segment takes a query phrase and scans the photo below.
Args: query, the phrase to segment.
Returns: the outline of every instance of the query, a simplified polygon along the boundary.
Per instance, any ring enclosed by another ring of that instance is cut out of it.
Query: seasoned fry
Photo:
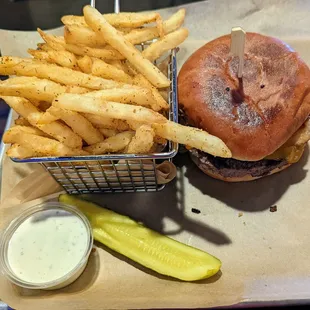
[[[54,63],[60,65],[60,66],[69,68],[73,69],[77,69],[78,67],[76,58],[74,54],[67,51],[57,51],[53,50],[47,51],[42,51],[38,50],[28,49],[28,53],[32,55],[34,58],[52,63]]]
[[[16,125],[25,126],[31,126],[31,125],[27,120],[27,119],[23,117],[20,117],[14,121],[15,126]]]
[[[232,156],[231,152],[222,140],[217,137],[210,134],[202,130],[196,128],[184,126],[170,121],[165,122],[167,123],[161,124],[152,124],[152,126],[155,131],[156,135],[169,140],[196,148],[215,156],[219,156],[225,158],[229,158]]]
[[[48,102],[52,102],[55,96],[66,91],[65,87],[46,79],[39,79],[35,77],[14,77],[16,78],[11,78],[7,80],[0,82],[0,95],[9,96],[21,96],[26,98],[30,100],[44,101]]]
[[[61,119],[60,115],[53,114],[48,111],[52,106],[44,112],[46,113],[41,113],[41,115],[37,122],[37,124],[49,124],[58,120]]]
[[[45,136],[45,137],[47,136],[44,132],[37,128],[29,126],[23,126],[17,125],[12,127],[14,127],[14,130],[19,130],[20,132],[24,132],[40,136]]]
[[[160,70],[149,61],[143,57],[141,53],[112,26],[108,23],[105,19],[96,9],[89,6],[85,6],[83,12],[84,10],[84,16],[86,21],[93,30],[101,35],[107,43],[108,43],[130,61],[131,64],[141,73],[155,86],[159,88],[167,87],[170,85],[170,81],[164,75]]]
[[[71,85],[80,86],[92,89],[104,89],[121,87],[124,84],[110,80],[105,79],[90,75],[67,68],[60,67],[54,64],[44,63],[39,63],[34,61],[30,59],[26,59],[15,57],[6,57],[0,57],[0,74],[5,75],[15,75],[34,76],[45,79],[49,79],[56,82],[67,85]]]
[[[74,24],[65,26],[64,36],[66,43],[80,45],[84,45],[90,47],[98,48],[102,48],[106,43],[102,37],[87,26],[77,25]],[[124,35],[127,40],[134,45],[139,44],[143,42],[149,41],[159,37],[160,35],[158,27],[145,27],[147,28],[134,29]],[[163,34],[167,34],[178,29],[183,23],[185,16],[185,9],[180,9],[177,13],[173,14],[170,18],[163,22],[162,26]]]
[[[159,37],[163,37],[164,36],[163,21],[160,15],[159,14],[156,20],[156,27],[158,31],[159,35]]]
[[[54,51],[56,49],[51,48],[48,44],[44,43],[38,43],[37,46],[39,50],[46,51],[46,52],[50,51]]]
[[[123,120],[115,119],[109,117],[88,113],[82,113],[82,115],[88,119],[96,128],[103,129],[109,129],[114,130],[125,131],[129,129],[127,122]]]
[[[104,138],[100,132],[100,131],[93,127],[93,125],[84,117],[78,113],[72,111],[61,109],[53,106],[47,110],[48,112],[54,115],[58,116],[77,134],[88,144],[94,144],[100,142],[104,140]]]
[[[180,9],[168,19],[165,21],[164,21],[163,25],[164,33],[167,34],[176,30],[180,27],[181,27],[183,23],[185,18],[186,10],[184,9]]]
[[[105,136],[103,137],[107,137],[105,138],[111,137],[116,135],[120,132],[114,129],[100,128],[99,131]]]
[[[100,59],[94,58],[93,57],[92,62],[91,74],[97,76],[108,79],[112,79],[116,81],[127,83],[129,84],[132,83],[132,78],[122,70],[119,69],[107,63]]]
[[[127,87],[104,90],[90,92],[86,95],[95,98],[100,98],[105,101],[111,101],[123,103],[135,104],[151,108],[156,111],[158,111],[158,109],[155,101],[150,90],[146,88],[139,87]]]
[[[137,131],[140,127],[144,125],[143,123],[134,121],[127,120],[127,124],[129,125],[130,129]],[[156,144],[165,145],[167,142],[167,140],[163,138],[158,136],[154,136],[154,141]]]
[[[83,72],[89,74],[92,72],[92,65],[93,63],[91,57],[90,57],[86,55],[84,56],[79,58],[77,61],[79,67],[82,71]]]
[[[104,60],[124,59],[124,55],[123,57],[118,51],[113,48],[109,46],[107,46],[104,48],[92,48],[85,46],[69,44],[64,45],[65,49],[77,55],[84,56],[86,55],[92,57],[98,58]]]
[[[107,14],[103,14],[104,18],[106,19],[108,23],[115,27],[132,28],[137,28],[149,23],[154,22],[157,20],[159,14],[154,12],[155,13],[129,13]],[[61,18],[62,23],[66,25],[80,25],[87,26],[83,16],[66,15]]]
[[[127,120],[127,124],[129,125],[129,128],[135,131],[144,124],[143,122],[139,122],[130,120]]]
[[[0,81],[0,95],[9,96],[20,96],[25,98],[31,100],[34,105],[39,106],[44,102],[51,103],[56,95],[66,92],[71,93],[85,93],[89,91],[89,89],[84,88],[76,86],[69,86],[67,87],[46,79],[39,79],[35,77],[15,77],[4,81]]]
[[[159,35],[158,28],[156,27],[149,27],[147,28],[135,29],[125,35],[125,38],[134,45],[149,41],[154,39],[158,37]]]
[[[136,85],[150,89],[152,93],[154,99],[155,99],[157,107],[156,106],[156,110],[153,104],[153,109],[157,111],[162,110],[160,109],[167,110],[169,109],[169,105],[160,94],[157,88],[156,88],[141,74],[137,74],[134,78],[133,82]]]
[[[229,157],[229,151],[222,141],[202,131],[168,122],[164,110],[168,110],[169,106],[167,102],[170,83],[167,71],[171,56],[156,66],[152,63],[169,50],[182,43],[188,34],[186,29],[180,28],[184,21],[185,10],[181,9],[164,21],[157,12],[138,13],[102,14],[92,7],[86,5],[83,10],[84,16],[64,16],[62,20],[64,24],[64,36],[56,36],[37,29],[44,42],[37,44],[37,49],[28,49],[31,58],[8,57],[0,57],[0,75],[16,76],[5,81],[0,81],[0,96],[19,116],[14,125],[3,137],[4,143],[12,143],[7,152],[9,157],[22,158],[53,156],[74,156],[112,153],[135,154],[145,154],[161,152],[168,139],[205,150],[218,156],[224,153]],[[143,51],[133,45],[145,43]],[[305,136],[304,131],[299,135],[300,141]],[[150,44],[149,42],[158,38],[159,40]]]
[[[88,91],[92,91],[90,89],[86,88],[73,85],[68,85],[70,86],[66,86],[66,91],[64,92],[68,93],[83,94],[90,92]]]
[[[92,154],[96,155],[110,153],[114,153],[120,151],[126,147],[130,142],[133,136],[134,136],[134,132],[130,131],[126,131],[113,136],[108,138],[102,142],[89,146],[84,148],[84,150]]]
[[[188,36],[188,31],[185,27],[175,31],[171,33],[166,35],[160,39],[154,42],[142,52],[142,55],[147,59],[151,61],[153,61],[157,59],[161,56],[166,52],[174,48],[182,43]]]
[[[88,113],[96,114],[112,118],[127,120],[128,119],[148,123],[161,123],[166,122],[166,118],[162,115],[144,107],[127,104],[118,103],[114,102],[109,102],[105,101],[100,98],[94,98],[87,95],[63,94],[55,99],[53,103],[54,106],[74,111]]]
[[[154,143],[154,139],[155,133],[151,126],[147,125],[141,125],[136,131],[135,135],[129,143],[126,151],[130,154],[147,154],[151,149]]]
[[[22,159],[34,157],[38,157],[42,156],[42,154],[38,152],[36,152],[26,147],[22,146],[18,144],[14,144],[10,146],[6,153],[8,157]]]
[[[77,55],[82,56],[87,55],[91,57],[94,57],[102,59],[125,59],[118,51],[108,45],[104,48],[92,48],[87,46],[71,44],[66,43],[63,37],[59,37],[47,34],[42,31],[43,30],[38,29],[38,31],[47,44],[55,50],[59,51],[66,50]]]
[[[51,136],[70,147],[75,148],[80,148],[82,145],[82,139],[77,135],[67,126],[61,123],[57,122],[53,122],[49,124],[39,125],[38,121],[42,115],[42,113],[35,106],[31,104],[31,102],[24,98],[9,96],[1,96],[6,103],[20,115],[28,120],[32,126],[39,128],[42,131]]]
[[[73,149],[69,147],[64,144],[52,139],[24,132],[17,130],[13,127],[3,134],[3,139],[4,143],[16,143],[31,150],[36,153],[37,152],[45,155],[46,156],[69,156],[88,155],[88,152],[80,149]]]
[[[100,48],[104,47],[106,44],[103,39],[99,36],[93,31],[89,27],[77,25],[68,25],[64,27],[64,38],[66,43],[69,44],[80,45],[84,45],[89,47]]]

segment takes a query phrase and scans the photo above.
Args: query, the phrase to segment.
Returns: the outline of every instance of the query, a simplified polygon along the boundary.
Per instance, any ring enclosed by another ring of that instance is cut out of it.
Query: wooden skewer
[[[231,45],[230,50],[231,54],[238,57],[239,58],[238,73],[238,78],[242,78],[243,73],[244,61],[244,56],[245,38],[246,32],[240,27],[233,27],[231,31]]]

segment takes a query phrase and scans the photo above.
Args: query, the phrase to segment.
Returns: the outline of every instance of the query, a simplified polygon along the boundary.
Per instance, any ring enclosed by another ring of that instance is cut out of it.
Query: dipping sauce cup
[[[54,202],[37,205],[26,210],[14,220],[9,225],[3,233],[0,245],[0,260],[2,272],[10,281],[19,286],[31,289],[42,289],[49,290],[62,288],[74,282],[82,273],[86,267],[93,244],[92,230],[89,221],[79,210],[74,207]]]

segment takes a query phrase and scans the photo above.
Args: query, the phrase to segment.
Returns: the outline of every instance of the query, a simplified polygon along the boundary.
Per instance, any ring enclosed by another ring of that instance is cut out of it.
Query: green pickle
[[[133,220],[126,216],[117,213],[71,195],[64,194],[59,196],[59,201],[65,204],[76,206],[80,211],[84,213],[90,222],[93,230],[94,239],[115,251],[127,257],[140,264],[161,274],[179,279],[185,281],[195,281],[208,278],[216,274],[219,270],[221,266],[221,261],[215,257],[203,251],[184,244],[156,232]]]

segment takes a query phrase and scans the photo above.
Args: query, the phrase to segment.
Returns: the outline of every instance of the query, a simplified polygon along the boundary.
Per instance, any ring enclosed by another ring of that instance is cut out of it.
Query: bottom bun
[[[277,173],[292,165],[284,160],[263,160],[255,162],[245,162],[233,159],[217,158],[209,154],[196,150],[191,149],[190,154],[191,158],[198,168],[206,174],[213,178],[227,182],[240,182],[251,181]]]

